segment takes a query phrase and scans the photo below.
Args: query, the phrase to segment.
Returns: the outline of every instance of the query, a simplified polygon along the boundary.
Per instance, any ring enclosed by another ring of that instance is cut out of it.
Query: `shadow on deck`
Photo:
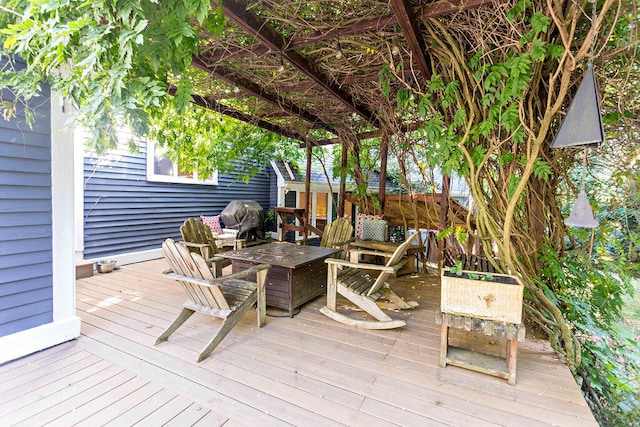
[[[206,344],[219,320],[196,314],[166,342],[154,347],[154,338],[174,319],[184,299],[180,286],[160,276],[166,267],[164,259],[126,266],[109,274],[101,274],[77,281],[77,311],[82,320],[81,338],[10,363],[0,366],[0,425],[34,425],[50,424],[117,425],[244,425],[355,426],[400,425],[404,426],[561,425],[597,425],[568,368],[555,355],[548,343],[529,338],[519,346],[517,386],[509,386],[505,380],[451,366],[442,369],[439,365],[440,327],[434,322],[439,301],[439,278],[421,275],[396,279],[394,289],[400,295],[421,305],[411,312],[393,312],[390,316],[407,320],[407,327],[395,330],[360,330],[332,321],[318,312],[326,299],[322,296],[304,306],[293,319],[283,311],[268,308],[267,324],[261,330],[255,327],[255,311],[250,311],[205,362],[195,363],[198,351]],[[452,330],[452,339],[499,354],[504,352],[503,341]]]

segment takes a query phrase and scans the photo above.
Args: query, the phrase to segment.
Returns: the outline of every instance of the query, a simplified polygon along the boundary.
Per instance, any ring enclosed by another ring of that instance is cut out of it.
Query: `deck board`
[[[197,355],[221,321],[197,313],[166,342],[154,347],[155,337],[172,322],[185,299],[180,286],[160,275],[167,267],[164,259],[124,266],[112,273],[77,280],[77,311],[82,320],[81,338],[0,366],[0,425],[159,425],[246,426],[251,425],[348,426],[454,426],[513,425],[530,426],[553,425],[597,425],[568,368],[556,356],[547,343],[529,337],[519,346],[517,386],[509,386],[505,380],[451,366],[439,367],[440,328],[435,322],[440,290],[438,277],[421,275],[396,279],[394,288],[398,294],[421,305],[415,310],[402,312],[390,311],[390,317],[406,320],[408,326],[394,330],[362,330],[335,322],[318,312],[325,301],[324,295],[304,305],[295,317],[282,316],[283,311],[269,308],[266,326],[257,329],[255,311],[250,310],[206,361],[195,363]],[[451,329],[451,340],[503,356],[504,342]],[[357,311],[345,300],[339,297],[338,306],[364,318],[365,314]]]

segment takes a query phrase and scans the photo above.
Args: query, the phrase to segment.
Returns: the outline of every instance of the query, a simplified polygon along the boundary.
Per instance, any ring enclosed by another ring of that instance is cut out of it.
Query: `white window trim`
[[[146,166],[146,170],[147,180],[154,182],[177,183],[187,184],[206,185],[218,185],[218,173],[214,172],[211,177],[205,180],[199,180],[197,176],[197,171],[193,170],[193,177],[176,176],[172,176],[155,174],[154,168],[155,160],[155,150],[156,144],[151,141],[147,141]]]

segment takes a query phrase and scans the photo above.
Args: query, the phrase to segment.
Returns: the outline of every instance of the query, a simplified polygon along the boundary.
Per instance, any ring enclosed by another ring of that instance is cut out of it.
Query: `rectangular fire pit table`
[[[259,264],[267,263],[273,265],[268,273],[266,281],[266,302],[268,306],[289,310],[289,317],[293,317],[294,309],[316,297],[326,292],[327,267],[323,260],[341,251],[338,249],[328,248],[286,243],[271,243],[262,245],[216,254],[216,255],[232,260],[232,272],[235,273]],[[249,275],[245,280],[254,280]]]

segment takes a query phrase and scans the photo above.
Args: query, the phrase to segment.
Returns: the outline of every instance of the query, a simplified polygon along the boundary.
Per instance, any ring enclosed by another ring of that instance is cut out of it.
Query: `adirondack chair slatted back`
[[[400,262],[407,250],[419,233],[419,231],[417,231],[405,240],[394,252],[386,264],[387,268],[393,266]],[[387,272],[380,272],[374,284],[367,293],[367,296],[370,296],[381,289],[384,285],[386,281],[393,273]]]
[[[184,242],[177,243],[172,239],[166,239],[162,246],[162,251],[172,270],[164,271],[163,276],[178,281],[187,294],[187,301],[183,302],[182,310],[171,324],[156,339],[153,345],[157,345],[165,341],[196,312],[222,319],[222,323],[214,335],[199,354],[197,360],[202,361],[211,353],[251,307],[257,307],[258,328],[265,324],[266,306],[265,281],[270,265],[266,264],[257,265],[246,270],[225,276],[215,278],[203,256],[198,253],[189,251]],[[252,275],[255,277],[255,281],[241,280]]]
[[[172,270],[176,273],[184,276],[199,279],[210,280],[214,278],[212,273],[203,257],[199,254],[194,252],[190,252],[184,245],[177,243],[171,239],[166,239],[162,246],[163,253]],[[179,281],[192,302],[203,307],[212,307],[226,310],[230,309],[228,302],[218,286],[201,286],[183,281]]]
[[[217,249],[214,237],[209,226],[204,224],[203,222],[195,218],[188,218],[180,228],[181,235],[184,241],[199,244],[209,244],[208,256],[212,256],[217,253]],[[196,248],[188,248],[192,252],[201,252]]]
[[[332,248],[339,248],[343,250],[335,257],[341,259],[346,259],[347,253],[348,243],[353,234],[353,226],[349,220],[345,218],[338,218],[325,227],[320,244],[321,247]]]

